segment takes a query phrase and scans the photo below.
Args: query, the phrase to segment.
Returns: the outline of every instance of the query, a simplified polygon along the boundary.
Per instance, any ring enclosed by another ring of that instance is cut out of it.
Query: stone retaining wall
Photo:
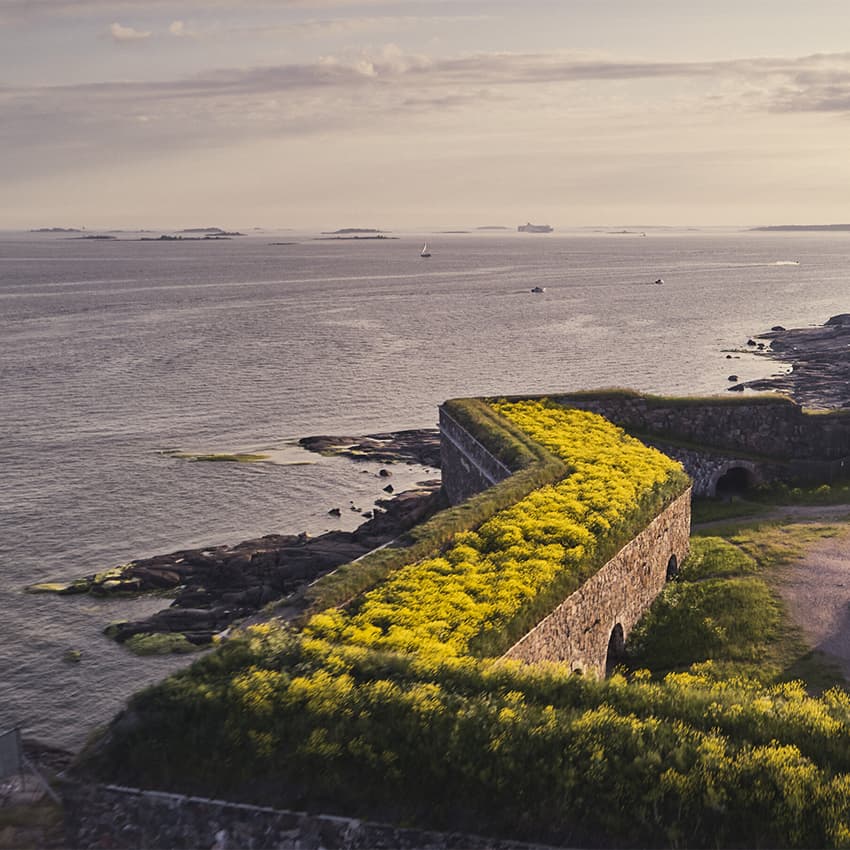
[[[473,436],[447,413],[444,408],[440,407],[439,416],[441,443],[441,475],[443,488],[451,504],[455,505],[509,477],[513,473],[508,467],[496,458]]]
[[[720,400],[701,402],[697,400],[680,403],[629,395],[602,395],[596,396],[591,394],[552,396],[554,400],[567,406],[595,412],[626,429],[742,453],[767,456],[775,459],[810,458],[827,461],[850,457],[850,418],[844,415],[807,413],[798,405],[782,398],[771,402],[748,403],[730,400],[726,405]]]
[[[621,651],[630,631],[647,610],[668,579],[668,571],[675,574],[689,550],[691,490],[683,494],[547,617],[512,647],[503,657],[532,663],[545,660],[567,662],[574,671],[605,676],[610,642],[616,654]]]
[[[217,850],[245,850],[249,848],[275,848],[282,850],[364,850],[368,848],[425,848],[435,850],[548,850],[543,846],[457,833],[442,833],[401,828],[344,817],[303,813],[174,794],[113,786],[67,784],[63,792],[66,817],[66,846],[81,850],[170,850],[174,848],[213,848]]]

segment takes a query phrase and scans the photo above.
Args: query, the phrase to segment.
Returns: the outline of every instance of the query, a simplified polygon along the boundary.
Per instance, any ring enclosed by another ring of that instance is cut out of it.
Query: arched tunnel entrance
[[[605,671],[606,677],[611,675],[618,664],[622,662],[625,656],[625,641],[623,628],[621,624],[617,623],[612,630],[609,640],[606,658]]]
[[[679,567],[678,560],[675,554],[669,557],[666,572],[666,580],[670,581],[676,578],[679,572]]]
[[[713,495],[720,498],[729,498],[746,493],[756,482],[756,477],[753,470],[741,464],[728,466],[716,479]]]

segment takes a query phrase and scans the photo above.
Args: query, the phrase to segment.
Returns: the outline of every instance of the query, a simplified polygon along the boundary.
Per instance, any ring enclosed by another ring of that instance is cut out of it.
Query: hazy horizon
[[[14,234],[21,233],[52,235],[60,237],[64,234],[138,234],[201,235],[219,230],[230,236],[246,237],[279,234],[308,235],[314,237],[352,234],[397,236],[436,235],[492,235],[517,233],[518,224],[526,224],[524,219],[516,224],[445,223],[441,224],[428,223],[408,227],[352,222],[312,227],[302,226],[243,224],[216,224],[202,226],[190,221],[173,224],[144,224],[137,226],[117,226],[113,224],[45,224],[37,226],[0,226],[0,233]],[[684,224],[678,225],[625,222],[561,225],[535,218],[531,223],[552,225],[552,233],[523,235],[518,233],[518,238],[540,239],[549,236],[573,234],[641,235],[645,232],[693,233],[698,232],[754,232],[791,230],[821,232],[850,232],[850,222],[785,222],[773,224]]]
[[[6,60],[0,90],[0,180],[5,189],[0,229],[72,226],[123,228],[192,226],[193,221],[254,222],[273,228],[393,227],[412,230],[504,222],[508,228],[528,220],[566,227],[734,226],[841,223],[849,218],[845,188],[850,178],[850,54],[846,47],[846,6],[836,0],[813,0],[802,13],[797,3],[718,0],[709,10],[665,0],[644,3],[532,0],[525,4],[471,0],[214,0],[0,0],[0,51]]]

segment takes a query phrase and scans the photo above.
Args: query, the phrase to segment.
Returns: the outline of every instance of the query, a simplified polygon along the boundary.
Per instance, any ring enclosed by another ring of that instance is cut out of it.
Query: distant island
[[[190,234],[199,233],[210,235],[225,236],[229,237],[234,236],[242,236],[245,234],[234,231],[227,231],[217,227],[209,227],[207,228],[189,228],[178,231],[178,233]]]
[[[504,226],[479,226],[474,229],[481,231],[499,231],[510,230],[511,228]]]
[[[113,235],[103,234],[89,234],[81,236],[70,237],[74,239],[91,240],[115,240],[118,238]]]
[[[808,224],[804,225],[786,225],[764,226],[751,228],[752,231],[771,232],[799,232],[803,231],[826,232],[846,232],[850,231],[850,224],[835,224],[821,225]]]
[[[343,228],[333,231],[323,231],[321,235],[329,236],[349,234],[379,234],[384,232],[378,229],[368,228]]]
[[[553,228],[549,224],[541,225],[536,225],[528,222],[524,225],[517,226],[517,232],[540,233],[545,233],[552,232]]]
[[[83,232],[82,229],[74,228],[50,227],[44,227],[42,228],[32,229],[28,232],[37,233],[78,233]]]
[[[400,238],[398,237],[385,235],[378,233],[378,235],[355,235],[351,236],[331,235],[316,237],[317,240],[322,241],[339,241],[362,240],[392,240]],[[371,233],[375,231],[360,231],[363,232]]]
[[[159,242],[168,241],[217,241],[228,240],[235,235],[243,235],[238,233],[232,234],[223,232],[219,234],[216,233],[199,236],[167,235],[161,235],[158,237],[142,237],[135,241],[155,241]],[[187,232],[191,231],[181,231],[181,234]]]

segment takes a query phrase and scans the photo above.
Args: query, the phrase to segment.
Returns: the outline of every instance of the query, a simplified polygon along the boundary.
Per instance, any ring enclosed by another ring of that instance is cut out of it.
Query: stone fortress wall
[[[621,651],[631,629],[643,615],[688,552],[691,496],[715,496],[724,477],[735,472],[746,485],[775,481],[822,484],[850,473],[850,417],[842,413],[808,413],[789,399],[665,399],[628,392],[602,391],[549,396],[562,405],[596,412],[682,463],[693,481],[693,490],[682,496],[581,587],[510,649],[505,657],[528,661],[553,660],[569,663],[573,670],[602,675]],[[440,409],[443,486],[453,505],[505,478],[509,473],[476,438]]]
[[[694,481],[694,496],[716,496],[718,480],[733,468],[745,470],[750,484],[774,481],[801,483],[827,483],[850,474],[850,417],[842,411],[810,413],[786,397],[748,401],[744,399],[662,399],[634,394],[602,392],[552,395],[553,400],[565,405],[597,413],[681,462]]]
[[[64,791],[68,845],[81,848],[166,848],[183,846],[219,848],[259,846],[305,850],[332,847],[348,850],[367,847],[429,847],[438,850],[465,848],[500,850],[547,850],[541,846],[456,833],[425,832],[342,817],[303,813],[155,791],[70,783]],[[603,676],[622,652],[629,632],[687,554],[690,525],[690,491],[685,492],[555,610],[509,650],[504,657],[530,662],[550,660],[566,661],[575,672]],[[443,482],[451,501],[456,504],[510,476],[512,472],[441,408],[440,414]]]
[[[674,576],[689,550],[691,493],[690,489],[664,511],[550,614],[508,650],[504,657],[531,663],[544,660],[568,663],[572,670],[604,677],[608,669],[622,655],[628,634],[650,606],[668,579]],[[475,437],[459,424],[441,406],[440,415],[443,486],[452,504],[457,504],[511,474]],[[565,400],[565,406],[579,406]]]
[[[442,487],[452,505],[457,504],[509,477],[513,473],[508,467],[492,455],[477,439],[451,417],[441,405],[439,409],[439,420],[441,444],[441,475]]]
[[[646,529],[625,546],[597,572],[509,650],[504,657],[532,663],[545,660],[568,663],[572,671],[604,677],[621,657],[630,631],[641,618],[669,579],[674,577],[689,550],[691,493],[689,489],[648,525]]]
[[[550,396],[559,403],[599,414],[682,463],[694,483],[694,496],[715,496],[719,480],[732,469],[745,470],[749,484],[777,481],[808,483],[827,483],[850,474],[850,416],[843,413],[809,413],[785,397],[749,403],[742,399],[683,399],[667,401],[649,396],[601,391]],[[440,408],[443,485],[453,505],[511,474]]]
[[[171,850],[175,848],[211,848],[215,850],[242,850],[246,848],[276,848],[280,850],[320,850],[325,847],[340,850],[362,850],[370,848],[429,848],[433,850],[548,850],[544,846],[458,833],[446,833],[404,828],[346,817],[299,812],[170,793],[117,786],[98,786],[68,783],[63,791],[66,820],[66,846],[81,850],[103,848],[115,850]]]

